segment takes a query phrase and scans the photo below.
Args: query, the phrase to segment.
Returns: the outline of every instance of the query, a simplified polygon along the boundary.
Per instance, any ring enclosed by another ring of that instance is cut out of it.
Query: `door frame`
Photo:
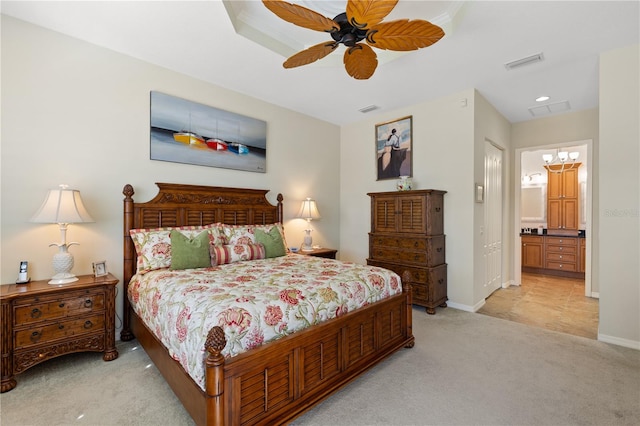
[[[521,255],[520,226],[521,216],[520,210],[521,202],[521,158],[523,152],[542,149],[554,149],[560,146],[567,146],[586,145],[587,149],[587,176],[585,220],[586,244],[585,287],[585,296],[595,298],[599,298],[599,292],[592,292],[592,248],[593,234],[592,230],[593,184],[593,166],[594,162],[593,151],[593,139],[581,140],[550,144],[531,146],[515,149],[514,194],[514,236],[513,240],[514,248],[514,281],[515,285],[521,285],[522,281],[521,264]]]

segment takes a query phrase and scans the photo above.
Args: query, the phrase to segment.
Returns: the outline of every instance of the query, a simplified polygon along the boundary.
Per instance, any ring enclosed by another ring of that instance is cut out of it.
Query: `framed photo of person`
[[[412,177],[412,116],[408,116],[388,122],[375,125],[376,141],[377,180],[396,179],[402,176]]]
[[[92,263],[94,274],[95,277],[106,276],[108,273],[106,265],[106,261],[98,261],[100,262],[96,262]]]

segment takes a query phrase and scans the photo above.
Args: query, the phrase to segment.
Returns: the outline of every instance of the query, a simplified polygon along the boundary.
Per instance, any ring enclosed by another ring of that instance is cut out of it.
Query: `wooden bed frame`
[[[208,224],[218,222],[232,225],[276,223],[283,220],[282,194],[277,195],[277,205],[270,204],[266,197],[267,190],[263,190],[156,183],[160,191],[151,201],[137,204],[132,198],[134,191],[131,185],[124,186],[124,307],[121,340],[126,341],[136,337],[198,425],[280,424],[293,419],[400,348],[413,347],[411,293],[406,283],[400,294],[228,359],[220,354],[226,343],[223,330],[216,326],[210,330],[205,346],[207,354],[205,371],[206,391],[202,390],[180,366],[131,309],[127,294],[128,284],[136,269],[136,252],[129,233],[129,229]]]

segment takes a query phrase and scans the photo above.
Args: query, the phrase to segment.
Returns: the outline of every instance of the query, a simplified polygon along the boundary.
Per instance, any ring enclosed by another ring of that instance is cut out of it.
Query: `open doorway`
[[[597,339],[598,307],[598,290],[591,287],[591,255],[592,157],[592,140],[585,140],[565,143],[518,149],[515,156],[514,237],[514,285],[495,292],[478,312],[515,321],[591,338]],[[580,202],[577,206],[578,229],[575,236],[557,238],[554,234],[556,230],[553,225],[551,238],[546,238],[548,221],[554,222],[555,211],[547,212],[548,194],[547,171],[542,155],[551,155],[555,163],[559,152],[578,152],[576,162],[580,163],[577,189]],[[571,247],[554,247],[558,241],[568,243]],[[539,245],[526,248],[528,238]],[[530,268],[532,260],[536,268]]]

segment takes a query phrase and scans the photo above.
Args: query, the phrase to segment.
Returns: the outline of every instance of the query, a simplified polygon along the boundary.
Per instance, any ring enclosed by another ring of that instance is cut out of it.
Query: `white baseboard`
[[[599,341],[625,347],[633,349],[640,350],[640,341],[635,341],[627,339],[620,338],[618,337],[605,335],[598,333],[598,337],[597,340]]]
[[[476,312],[485,305],[486,301],[483,299],[475,305],[473,306],[462,304],[457,303],[455,302],[447,301],[447,306],[452,308],[461,310],[463,311],[475,313]]]

